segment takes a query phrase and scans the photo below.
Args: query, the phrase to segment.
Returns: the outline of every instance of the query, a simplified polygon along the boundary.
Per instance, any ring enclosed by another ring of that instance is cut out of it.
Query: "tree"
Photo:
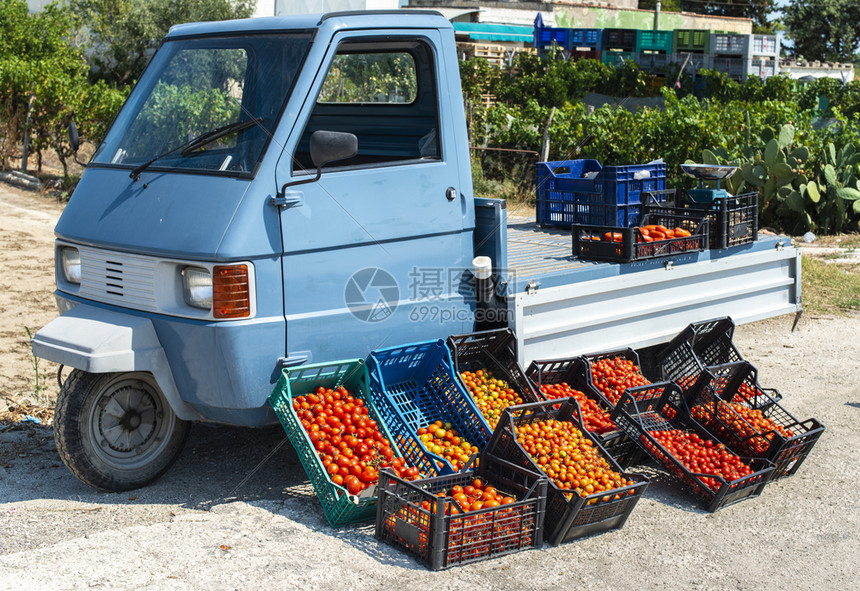
[[[0,167],[8,167],[26,135],[40,162],[42,149],[54,149],[67,175],[66,162],[71,153],[65,129],[73,118],[77,119],[82,137],[97,142],[103,134],[107,123],[112,119],[123,99],[123,92],[107,87],[104,83],[88,84],[87,66],[83,53],[67,42],[73,30],[71,16],[65,6],[52,3],[39,12],[30,13],[24,0],[0,0]]]
[[[682,0],[660,0],[661,7],[661,11],[672,12],[681,12],[681,7],[680,7]],[[657,0],[639,0],[638,8],[642,10],[655,10],[656,6]]]
[[[860,46],[860,31],[857,24],[860,19],[860,4],[855,0],[794,0],[784,10],[784,21],[789,30],[789,37],[794,43],[794,53],[809,60],[852,62]]]
[[[172,25],[189,22],[226,20],[251,17],[257,0],[202,0],[188,1],[166,0],[67,0],[72,10],[77,16],[81,42],[87,51],[91,67],[90,77],[94,80],[104,80],[114,85],[128,85],[137,79],[162,38]]]
[[[769,20],[769,15],[775,11],[774,0],[680,0],[681,10],[710,15],[753,19],[755,33],[771,33],[773,25]]]

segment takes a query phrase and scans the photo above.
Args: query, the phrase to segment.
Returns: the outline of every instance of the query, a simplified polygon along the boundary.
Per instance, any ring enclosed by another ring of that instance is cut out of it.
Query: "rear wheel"
[[[191,424],[176,417],[151,374],[142,372],[97,374],[74,369],[60,390],[55,410],[54,425],[55,441],[60,457],[73,474],[83,482],[97,489],[110,492],[129,490],[143,486],[155,480],[171,466],[181,452]]]

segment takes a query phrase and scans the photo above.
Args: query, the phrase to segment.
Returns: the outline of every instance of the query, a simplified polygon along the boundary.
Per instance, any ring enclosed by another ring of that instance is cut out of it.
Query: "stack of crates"
[[[709,42],[710,52],[705,64],[706,68],[716,70],[724,73],[731,78],[741,82],[751,75],[766,78],[778,74],[778,67],[780,43],[778,37],[774,35],[745,35],[729,33],[711,33]]]
[[[533,40],[534,47],[539,50],[547,50],[554,44],[565,50],[568,46],[569,29],[552,27],[535,27],[534,31]]]
[[[711,31],[706,29],[675,29],[673,35],[673,49],[676,54],[684,54],[688,53],[695,54],[705,54],[710,53],[710,49]]]
[[[680,65],[687,64],[686,72],[696,71],[707,66],[706,62],[709,54],[710,46],[710,35],[711,31],[703,29],[675,29],[673,33],[673,50],[672,61]]]
[[[603,63],[611,66],[620,67],[624,61],[635,61],[636,56],[637,30],[633,29],[603,29],[602,58]]]
[[[573,29],[568,29],[568,44],[566,48],[569,52],[569,59],[576,61],[584,59],[589,59],[600,60],[603,40],[603,30],[591,28],[575,28]]]
[[[636,37],[636,60],[640,67],[645,70],[657,70],[665,67],[672,61],[673,45],[674,38],[672,30],[638,30]]]
[[[667,174],[665,163],[657,162],[646,164],[602,167],[599,161],[592,159],[536,163],[536,219],[539,226],[547,227],[571,228],[572,224],[630,227],[638,223],[642,208],[650,202],[652,192],[657,199],[666,199],[665,187]]]

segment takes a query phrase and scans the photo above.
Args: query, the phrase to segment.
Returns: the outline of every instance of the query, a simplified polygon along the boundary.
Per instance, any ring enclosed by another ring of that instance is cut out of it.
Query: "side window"
[[[410,40],[401,42],[383,41],[342,43],[331,64],[293,159],[293,169],[295,173],[310,172],[314,169],[309,154],[309,140],[312,133],[321,130],[354,133],[358,140],[358,155],[350,160],[331,163],[328,168],[351,166],[380,166],[421,159],[439,159],[441,155],[439,136],[437,87],[431,49],[421,41]]]
[[[366,103],[383,104],[412,104],[417,96],[417,73],[413,56],[407,51],[380,53],[341,53],[336,56],[323,84],[317,103],[362,104]]]

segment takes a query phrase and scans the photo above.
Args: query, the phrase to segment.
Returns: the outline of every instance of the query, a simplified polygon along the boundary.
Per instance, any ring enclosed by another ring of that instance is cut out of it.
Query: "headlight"
[[[67,282],[80,285],[81,281],[81,269],[80,254],[78,248],[68,247],[61,247],[60,252],[61,263],[64,277]]]
[[[183,289],[184,302],[190,306],[208,310],[212,308],[213,295],[212,276],[208,270],[200,267],[186,267],[181,270]]]

